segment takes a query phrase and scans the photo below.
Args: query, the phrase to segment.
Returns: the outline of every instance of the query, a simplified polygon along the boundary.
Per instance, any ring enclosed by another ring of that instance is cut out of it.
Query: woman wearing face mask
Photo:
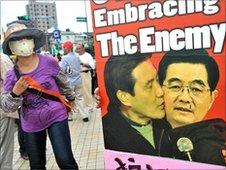
[[[46,40],[45,35],[42,31],[35,29],[30,21],[20,21],[15,21],[10,24],[5,34],[6,37],[3,43],[3,52],[8,55],[16,55],[17,57],[14,68],[7,73],[4,83],[4,92],[2,96],[2,106],[5,111],[15,111],[20,107],[20,117],[23,131],[25,132],[25,139],[26,149],[28,153],[31,169],[45,169],[46,159],[46,144],[47,130],[52,145],[56,161],[60,169],[78,169],[78,166],[73,156],[71,145],[71,141],[67,118],[67,109],[63,103],[43,94],[43,92],[31,90],[32,86],[28,79],[28,77],[37,82],[38,86],[52,92],[56,93],[61,92],[68,101],[73,101],[75,96],[68,83],[66,77],[62,72],[57,62],[51,57],[35,53],[35,51],[44,45]]]

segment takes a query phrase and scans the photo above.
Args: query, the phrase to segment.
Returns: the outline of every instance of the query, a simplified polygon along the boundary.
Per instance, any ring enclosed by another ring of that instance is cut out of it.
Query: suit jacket
[[[129,124],[127,120],[123,117],[121,112],[110,112],[102,118],[103,125],[104,135],[105,148],[107,149],[126,152],[149,155],[168,157],[176,158],[177,159],[188,160],[188,156],[184,153],[180,152],[177,147],[177,140],[182,137],[187,137],[192,141],[194,149],[191,154],[193,161],[214,164],[221,165],[225,165],[225,161],[221,153],[221,149],[225,148],[226,128],[225,122],[220,119],[215,119],[204,121],[199,122],[173,129],[171,127],[169,123],[165,119],[159,120],[152,120],[153,131],[155,146],[155,148],[137,131]]]
[[[188,160],[188,156],[184,153],[179,151],[177,144],[178,139],[182,137],[186,137],[190,139],[193,145],[193,149],[191,153],[192,160],[196,162],[200,162],[212,164],[223,165],[225,166],[225,162],[222,153],[222,149],[225,148],[226,136],[226,123],[221,119],[210,119],[212,120],[208,120],[195,123],[180,127],[169,130],[168,133],[169,137],[167,138],[170,139],[170,143],[163,143],[166,141],[163,141],[162,145],[170,145],[167,147],[172,149],[170,152],[173,154],[171,155],[177,159],[179,159]]]
[[[107,149],[126,152],[141,154],[160,156],[168,156],[169,152],[168,153],[168,148],[162,148],[161,141],[166,140],[165,138],[164,140],[165,134],[164,136],[165,131],[162,127],[158,121],[152,121],[153,131],[154,136],[155,148],[135,129],[131,126],[127,120],[123,117],[121,112],[120,111],[116,112],[110,112],[102,118],[104,135],[105,148]]]

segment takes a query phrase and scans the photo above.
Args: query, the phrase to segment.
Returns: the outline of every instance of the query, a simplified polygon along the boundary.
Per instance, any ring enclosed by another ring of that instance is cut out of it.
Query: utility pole
[[[88,45],[89,45],[88,31],[88,22],[87,13],[86,0],[82,1],[84,2],[85,10],[86,24],[87,35]]]

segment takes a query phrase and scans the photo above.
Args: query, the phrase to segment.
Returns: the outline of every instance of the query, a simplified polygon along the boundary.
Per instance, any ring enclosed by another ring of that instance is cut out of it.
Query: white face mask
[[[34,43],[34,39],[21,39],[23,40],[14,41],[10,41],[9,43],[9,47],[13,54],[17,55],[18,56],[29,56],[34,53],[34,49],[35,45]]]

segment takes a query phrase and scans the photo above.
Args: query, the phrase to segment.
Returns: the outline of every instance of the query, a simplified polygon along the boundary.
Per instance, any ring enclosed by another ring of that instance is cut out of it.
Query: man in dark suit
[[[160,150],[167,151],[168,148],[162,149],[161,142],[163,137],[164,129],[156,123],[153,119],[162,119],[165,115],[164,109],[163,92],[158,82],[155,69],[148,58],[151,57],[147,54],[143,54],[138,53],[131,55],[113,56],[106,62],[104,73],[106,90],[109,98],[108,113],[103,118],[103,124],[105,147],[106,149],[151,155],[156,155],[165,154],[159,152]]]
[[[177,141],[183,137],[189,138],[193,144],[193,149],[191,152],[191,157],[193,161],[215,164],[226,165],[221,150],[225,148],[226,134],[226,123],[221,119],[203,120],[213,103],[218,94],[216,87],[219,80],[219,70],[216,61],[209,55],[205,49],[192,50],[171,51],[166,53],[160,62],[158,72],[159,82],[164,92],[165,109],[166,113],[166,118],[170,125],[167,129],[173,129],[168,131],[170,142],[169,148],[172,148],[172,156],[176,158],[188,160],[188,156],[184,153],[179,151],[177,144]]]

